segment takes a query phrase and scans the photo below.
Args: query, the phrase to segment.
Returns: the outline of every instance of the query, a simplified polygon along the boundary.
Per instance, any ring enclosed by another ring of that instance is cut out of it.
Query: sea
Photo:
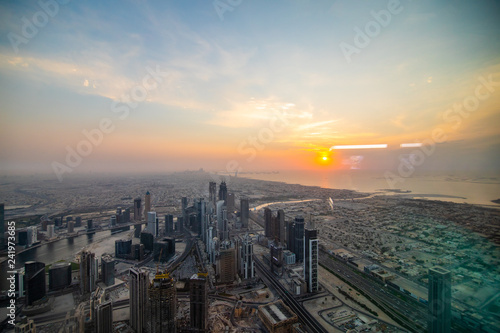
[[[275,181],[308,186],[317,186],[325,188],[355,190],[353,191],[374,193],[378,192],[388,195],[394,195],[424,199],[446,201],[479,205],[496,208],[500,208],[500,205],[491,201],[500,199],[500,173],[492,173],[484,174],[459,172],[449,173],[441,172],[425,173],[409,177],[391,178],[387,179],[384,171],[354,170],[328,171],[285,171],[263,172],[249,172],[238,175],[242,177],[270,181]]]

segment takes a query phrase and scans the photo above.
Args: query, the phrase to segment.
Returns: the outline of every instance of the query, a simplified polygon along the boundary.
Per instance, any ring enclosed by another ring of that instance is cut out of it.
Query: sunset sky
[[[27,172],[53,173],[54,162],[67,167],[67,148],[76,150],[86,138],[82,131],[96,129],[109,118],[113,128],[72,168],[75,172],[102,171],[155,171],[193,169],[224,170],[235,165],[243,171],[260,170],[361,168],[366,169],[394,168],[402,157],[419,148],[399,148],[402,143],[432,142],[436,132],[442,139],[420,167],[424,169],[500,169],[500,6],[497,1],[359,1],[349,0],[327,1],[312,0],[242,1],[70,1],[66,5],[51,0],[41,0],[48,5],[43,9],[37,1],[0,1],[0,173]],[[330,149],[333,145],[388,144],[386,149]],[[140,96],[145,90],[148,95],[131,107],[124,104],[124,95]],[[157,82],[147,74],[159,70]],[[461,105],[459,110],[453,112],[453,104]]]

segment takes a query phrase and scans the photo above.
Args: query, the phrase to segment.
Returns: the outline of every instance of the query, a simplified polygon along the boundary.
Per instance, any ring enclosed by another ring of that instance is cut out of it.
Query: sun
[[[323,156],[322,160],[325,161],[329,160],[328,159],[328,157],[327,156]]]

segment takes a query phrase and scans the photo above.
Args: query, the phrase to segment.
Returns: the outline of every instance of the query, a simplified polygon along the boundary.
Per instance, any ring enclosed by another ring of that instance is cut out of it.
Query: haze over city
[[[25,173],[54,173],[56,163],[67,166],[68,149],[76,151],[81,142],[89,139],[82,132],[100,128],[102,119],[109,119],[106,133],[94,143],[71,172],[152,172],[204,168],[208,170],[243,171],[266,170],[331,170],[352,168],[369,169],[395,169],[399,162],[399,156],[412,153],[412,148],[400,148],[401,143],[423,143],[436,146],[419,166],[420,170],[439,170],[494,171],[499,169],[500,78],[499,3],[494,1],[313,1],[235,1],[231,4],[221,1],[126,1],[122,2],[72,1],[48,10],[47,20],[37,13],[44,10],[36,1],[3,1],[0,6],[0,92],[2,121],[0,127],[0,170],[2,174]],[[386,149],[340,150],[332,146],[386,144]]]

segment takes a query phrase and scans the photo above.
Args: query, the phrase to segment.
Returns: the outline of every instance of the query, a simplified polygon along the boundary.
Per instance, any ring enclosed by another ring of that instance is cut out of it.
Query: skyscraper
[[[26,294],[25,301],[26,305],[32,305],[36,301],[42,298],[46,295],[46,285],[45,264],[41,262],[29,261],[25,263],[25,288]]]
[[[235,248],[228,248],[226,249],[221,249],[219,252],[219,259],[217,267],[217,272],[219,276],[220,283],[231,283],[234,281],[236,273],[236,267]]]
[[[130,268],[130,295],[129,299],[130,315],[130,324],[133,329],[138,333],[145,332],[145,313],[147,301],[147,293],[149,282],[149,280],[147,272],[143,271],[139,268]]]
[[[215,207],[216,200],[217,202],[216,189],[216,183],[211,181],[210,183],[209,181],[209,202],[213,202],[212,203]]]
[[[115,281],[114,270],[115,262],[113,258],[111,256],[107,255],[103,255],[101,258],[101,269],[102,281],[106,284],[104,285],[109,286],[114,285]]]
[[[96,282],[98,277],[98,270],[97,259],[95,258],[95,254],[87,251],[83,251],[80,255],[80,288],[81,294],[90,293],[95,290],[96,286]]]
[[[171,235],[174,231],[174,219],[173,215],[169,214],[165,215],[165,235]]]
[[[304,256],[304,230],[305,224],[304,219],[301,215],[297,215],[295,219],[294,228],[294,246],[293,244],[294,251],[292,251],[296,254],[296,258],[297,262],[303,262]]]
[[[451,272],[439,266],[434,267],[429,269],[428,298],[428,333],[447,333],[451,331]]]
[[[242,228],[248,228],[249,218],[249,199],[247,198],[241,198],[240,201],[240,208],[241,212],[240,212]]]
[[[163,332],[176,333],[176,323],[177,301],[176,290],[173,279],[167,274],[157,274],[148,289],[148,298],[146,310],[146,331],[152,333],[158,333]]]
[[[138,198],[134,199],[134,220],[137,221],[141,220],[141,198]]]
[[[158,220],[156,216],[156,212],[148,212],[147,215],[147,230],[149,233],[153,234],[154,237],[158,237]]]
[[[227,202],[226,204],[228,212],[233,213],[235,209],[235,198],[234,193],[228,193],[227,196]]]
[[[147,215],[151,210],[151,196],[149,191],[147,191],[145,197],[145,204],[144,215],[145,219],[147,219]]]
[[[308,291],[310,293],[318,291],[318,246],[317,229],[305,229],[304,236],[304,279],[306,280]]]
[[[264,227],[265,237],[270,238],[271,236],[271,232],[272,226],[271,228],[272,222],[272,218],[273,218],[271,209],[269,207],[265,207],[264,210]]]
[[[294,221],[291,221],[287,222],[287,249],[293,253],[295,253],[294,248],[294,244],[295,244],[294,240],[295,234],[295,228]]]
[[[193,275],[190,280],[190,327],[191,331],[200,332],[207,332],[208,320],[208,282],[206,273],[199,273]]]
[[[107,333],[113,331],[113,311],[112,302],[108,301],[97,305],[96,310],[96,318],[97,316],[96,325],[96,333]]]
[[[277,213],[277,220],[278,224],[279,224],[277,228],[279,229],[279,235],[278,239],[282,246],[284,246],[286,238],[285,231],[285,214],[283,209],[279,209]]]
[[[227,204],[227,186],[225,182],[226,181],[222,181],[219,187],[219,200],[223,200],[225,205]]]
[[[241,274],[242,279],[249,279],[255,277],[255,273],[253,257],[253,245],[251,237],[247,233],[242,241],[241,256]]]

